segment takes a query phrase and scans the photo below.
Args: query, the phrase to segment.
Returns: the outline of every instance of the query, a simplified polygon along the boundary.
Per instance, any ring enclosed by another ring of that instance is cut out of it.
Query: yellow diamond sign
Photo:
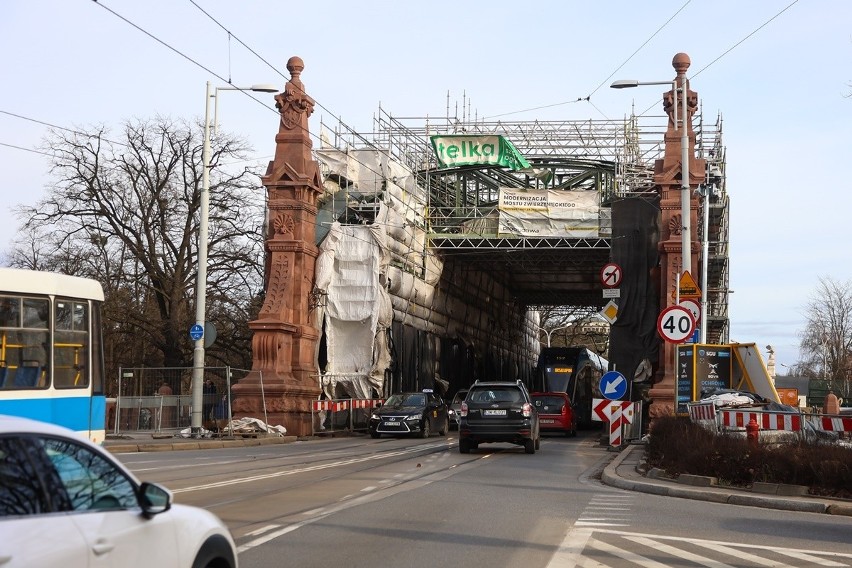
[[[618,307],[616,303],[612,300],[610,300],[599,313],[599,314],[611,324],[614,323],[617,318],[618,312]]]

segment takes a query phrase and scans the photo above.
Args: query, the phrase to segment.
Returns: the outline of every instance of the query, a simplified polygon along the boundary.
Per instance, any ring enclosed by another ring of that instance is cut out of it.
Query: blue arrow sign
[[[603,396],[610,400],[620,400],[626,395],[628,384],[626,378],[620,373],[616,371],[610,371],[601,376],[599,388]]]
[[[204,334],[204,327],[198,324],[194,324],[189,331],[190,336],[193,341],[197,341],[201,339]]]

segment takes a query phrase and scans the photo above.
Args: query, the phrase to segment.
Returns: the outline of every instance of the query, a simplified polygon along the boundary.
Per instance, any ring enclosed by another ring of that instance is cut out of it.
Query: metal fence
[[[117,397],[107,399],[107,430],[116,435],[143,432],[176,434],[191,427],[192,413],[192,367],[135,368],[123,367],[119,369]],[[231,422],[231,386],[247,374],[248,370],[225,367],[205,367],[202,400],[202,428],[213,433],[220,433]]]

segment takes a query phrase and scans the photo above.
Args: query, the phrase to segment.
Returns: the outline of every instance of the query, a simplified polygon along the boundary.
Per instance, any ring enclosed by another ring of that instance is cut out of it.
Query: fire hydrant
[[[746,426],[746,431],[748,443],[753,447],[757,447],[759,442],[759,432],[760,428],[755,418],[752,418]]]

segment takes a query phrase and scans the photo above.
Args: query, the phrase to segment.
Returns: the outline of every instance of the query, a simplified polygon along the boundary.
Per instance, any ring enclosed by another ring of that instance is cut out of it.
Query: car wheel
[[[424,419],[420,435],[421,438],[427,438],[431,435],[429,419]]]
[[[381,434],[380,433],[371,431],[370,434],[371,438],[377,439],[380,438]]]
[[[439,435],[442,436],[446,436],[449,430],[449,419],[445,418],[443,425],[443,428],[439,430]]]
[[[460,441],[459,439],[459,452],[462,454],[466,454],[470,453],[471,448],[471,444],[469,440],[465,439],[461,439]]]
[[[534,454],[536,449],[535,446],[535,442],[531,439],[526,439],[524,442],[524,448],[526,453],[529,454]]]

